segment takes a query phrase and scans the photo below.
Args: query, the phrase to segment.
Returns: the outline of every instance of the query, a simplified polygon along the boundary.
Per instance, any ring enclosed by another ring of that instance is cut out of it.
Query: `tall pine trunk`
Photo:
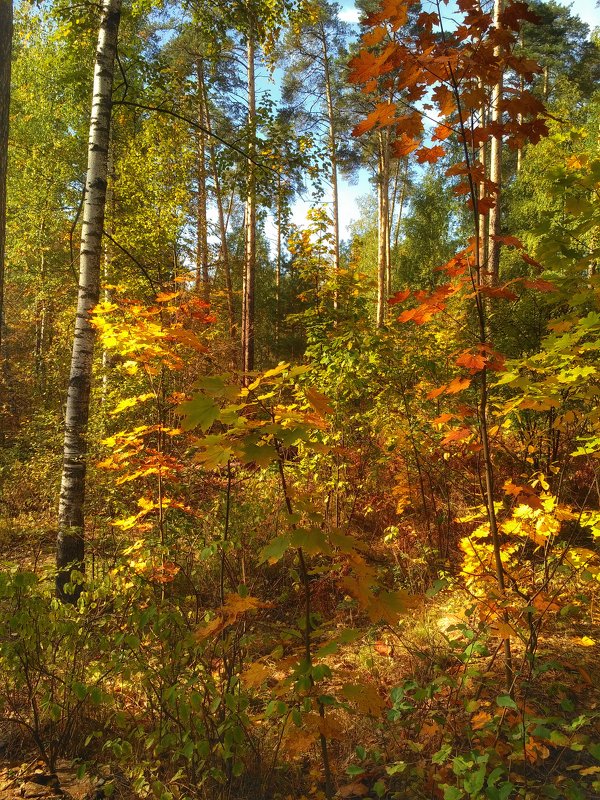
[[[197,262],[196,287],[201,293],[203,299],[206,303],[210,302],[209,266],[208,247],[207,214],[206,161],[206,118],[204,84],[204,67],[202,58],[198,57],[196,64],[197,78],[198,119],[197,184]]]
[[[523,146],[522,142],[519,142],[517,152],[517,168],[516,166],[517,176],[520,172],[522,167],[523,153]],[[521,51],[524,52],[525,45],[523,28],[520,32],[519,44]],[[523,75],[521,75],[519,81],[519,89],[521,94],[524,94],[525,84],[525,80]],[[521,125],[523,121],[523,116],[521,112],[517,116],[517,121],[518,125]]]
[[[330,68],[326,34],[322,23],[320,27],[321,35],[327,112],[329,131],[329,141],[331,172],[332,200],[333,233],[334,241],[334,305],[337,309],[338,297],[338,290],[337,286],[340,267],[340,235],[337,149],[337,139]]]
[[[407,156],[404,160],[404,172],[402,180],[402,184],[394,232],[394,250],[396,251],[398,247],[401,225],[403,219],[403,215],[405,200],[408,188],[409,161]],[[393,280],[391,280],[390,292],[393,293]],[[392,220],[392,216],[390,216],[390,220]]]
[[[254,33],[251,20],[249,22],[247,40],[247,72],[249,155],[247,162],[247,186],[244,229],[245,235],[243,285],[242,328],[242,370],[245,375],[254,369],[255,331],[254,327],[255,307],[256,238],[256,171],[254,161],[256,146],[256,97],[255,74],[255,50]]]
[[[489,258],[488,246],[489,242],[488,237],[488,214],[479,214],[479,236],[480,256],[483,267],[484,275],[487,277],[489,270],[488,262]],[[481,169],[482,176],[486,177],[488,170],[488,147],[487,142],[483,141],[480,145],[477,156]],[[480,126],[484,128],[487,123],[487,114],[485,104],[482,104],[480,108]],[[480,199],[486,195],[485,181],[483,178],[478,185],[478,198]],[[480,80],[480,87],[483,88],[483,84]]]
[[[217,205],[220,245],[220,261],[224,271],[226,288],[229,328],[229,332],[232,342],[236,339],[236,332],[235,313],[231,267],[227,238],[227,223],[223,203],[223,197],[214,145],[211,138],[212,128],[211,114],[206,85],[202,74],[203,84],[202,89],[204,101],[204,110],[206,121],[206,126],[209,137],[209,148],[211,168],[214,186],[214,193]]]
[[[282,196],[281,175],[279,175],[278,182],[276,218],[276,306],[275,329],[275,340],[277,352],[279,352],[281,325],[281,289],[282,267]]]
[[[90,321],[90,313],[99,300],[102,250],[102,237],[106,202],[111,113],[111,100],[116,50],[122,0],[104,0],[102,10],[96,53],[88,147],[88,159],[80,252],[80,265],[78,299],[65,418],[63,463],[58,520],[56,593],[62,599],[73,599],[74,595],[66,595],[65,589],[72,568],[84,569],[84,505],[87,450],[87,436],[95,333]]]
[[[4,330],[4,296],[7,207],[7,198],[6,194],[7,184],[8,156],[8,148],[11,76],[12,39],[13,31],[13,7],[12,0],[0,0],[0,356],[2,352],[2,338]]]
[[[386,313],[386,292],[388,269],[388,260],[390,251],[389,244],[389,180],[390,176],[389,143],[388,137],[384,131],[378,131],[378,174],[377,178],[378,198],[378,252],[377,309],[376,324],[379,329],[384,326]]]

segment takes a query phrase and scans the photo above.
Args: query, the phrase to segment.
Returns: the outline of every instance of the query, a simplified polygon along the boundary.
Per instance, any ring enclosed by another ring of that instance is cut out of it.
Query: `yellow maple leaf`
[[[578,641],[578,643],[586,647],[594,646],[596,644],[596,640],[593,639],[587,636],[582,636]]]
[[[241,675],[241,680],[244,685],[251,688],[257,688],[267,680],[272,674],[272,669],[258,661],[251,664]]]
[[[359,712],[365,714],[378,717],[385,706],[385,702],[380,696],[375,686],[363,683],[361,684],[347,684],[342,687],[342,695],[356,705]]]
[[[479,730],[485,727],[485,726],[492,718],[491,714],[487,713],[488,712],[482,710],[474,714],[471,718],[471,728],[474,730]]]

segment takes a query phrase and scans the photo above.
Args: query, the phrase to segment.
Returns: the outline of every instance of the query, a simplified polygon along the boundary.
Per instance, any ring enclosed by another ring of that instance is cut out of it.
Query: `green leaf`
[[[517,703],[516,705],[515,701],[508,695],[497,696],[496,701],[497,705],[502,708],[508,708],[518,710]]]
[[[451,745],[447,744],[440,748],[432,757],[432,762],[436,764],[443,764],[448,758],[452,749]]]
[[[211,470],[226,465],[231,458],[233,454],[232,448],[221,444],[213,444],[206,447],[195,456],[195,461],[201,463],[206,470]]]
[[[338,530],[335,529],[330,532],[329,537],[331,544],[342,552],[348,554],[356,552],[357,550],[362,551],[368,550],[368,547],[362,542],[355,537],[342,533]]]
[[[259,558],[259,564],[266,562],[273,564],[279,561],[283,556],[287,549],[291,546],[290,535],[282,535],[277,537],[276,537],[260,551]]]
[[[338,641],[343,644],[353,643],[363,636],[364,631],[357,629],[349,629],[344,630],[338,638]]]
[[[364,773],[364,768],[358,765],[349,765],[346,770],[346,773],[351,776],[356,776],[360,775]]]
[[[219,414],[219,408],[215,402],[210,398],[200,394],[195,396],[192,400],[183,403],[178,406],[176,410],[178,414],[184,417],[181,426],[186,431],[199,426],[205,433],[217,418]]]
[[[444,800],[460,800],[463,796],[463,791],[457,788],[458,787],[453,787],[447,784],[443,784],[439,787],[444,789]]]
[[[291,545],[297,548],[301,548],[306,551],[309,555],[324,554],[331,554],[331,549],[326,532],[317,528],[310,528],[308,529],[296,529],[291,536]]]
[[[319,648],[315,653],[315,658],[323,658],[330,655],[334,654],[338,651],[339,643],[335,640],[333,640],[328,642]]]
[[[255,463],[263,467],[269,466],[273,461],[277,460],[278,456],[277,452],[273,446],[265,444],[260,445],[249,441],[242,442],[240,457],[244,463]]]
[[[588,751],[593,757],[599,761],[600,761],[600,743],[594,743],[588,745]]]
[[[219,395],[222,391],[225,385],[224,379],[220,376],[203,376],[198,381],[198,387],[208,394],[215,395]]]
[[[77,699],[81,701],[84,700],[87,695],[87,687],[83,684],[78,682],[74,682],[72,686],[73,693],[74,693]]]
[[[431,587],[426,591],[426,595],[428,598],[432,598],[447,587],[449,583],[447,579],[443,578],[434,581]]]
[[[472,796],[478,797],[485,783],[486,767],[483,763],[478,770],[464,777],[464,789]]]
[[[400,761],[386,767],[387,774],[391,776],[403,773],[406,769],[407,765],[405,761]]]

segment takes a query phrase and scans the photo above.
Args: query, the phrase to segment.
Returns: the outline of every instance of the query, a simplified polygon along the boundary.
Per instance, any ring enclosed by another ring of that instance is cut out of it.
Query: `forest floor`
[[[577,604],[546,615],[538,636],[533,674],[525,655],[525,640],[511,638],[516,687],[513,702],[506,693],[502,638],[482,629],[477,611],[468,611],[467,595],[444,589],[431,598],[425,595],[393,625],[373,625],[365,615],[345,606],[339,597],[324,595],[320,601],[334,605],[324,610],[331,621],[328,636],[332,639],[351,627],[359,632],[357,639],[322,659],[332,674],[323,680],[321,692],[347,701],[326,711],[329,755],[338,798],[364,797],[433,800],[444,797],[438,784],[452,780],[454,754],[494,751],[500,761],[509,765],[507,775],[527,800],[549,797],[589,800],[600,796],[588,785],[600,775],[598,763],[588,752],[587,743],[600,741],[600,617],[593,604],[583,611]],[[234,800],[322,798],[323,776],[319,744],[301,728],[283,728],[260,710],[283,691],[286,668],[264,653],[264,643],[257,635],[245,654],[245,671],[259,663],[272,671],[265,680],[242,685],[252,696],[252,734],[260,748],[263,765],[248,764]],[[83,744],[95,721],[84,720],[52,775],[23,730],[0,719],[0,800],[48,800],[56,796],[74,800],[99,800],[110,795],[101,788],[107,781],[116,786],[114,796],[126,800],[138,796],[119,765],[101,748]],[[40,572],[51,565],[53,536],[43,535],[34,548],[26,546],[28,533],[20,537],[6,539],[0,564]],[[131,714],[143,726],[143,696],[136,697],[130,688]],[[580,794],[559,793],[561,784],[582,774]],[[284,613],[292,617],[301,612],[301,596],[291,595]],[[82,756],[89,766],[86,775],[79,777]],[[522,752],[517,752],[515,731],[521,731]],[[550,780],[558,795],[541,791]],[[479,640],[483,644],[479,650],[470,646]],[[490,795],[459,795],[479,799]]]

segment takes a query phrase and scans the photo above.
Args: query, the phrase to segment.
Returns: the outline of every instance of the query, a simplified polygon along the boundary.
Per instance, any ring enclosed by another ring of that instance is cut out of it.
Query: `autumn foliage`
[[[85,559],[69,566],[64,596],[54,597],[52,556],[63,385],[66,381],[69,296],[44,294],[25,333],[10,329],[4,384],[15,384],[0,411],[9,422],[1,464],[6,519],[0,516],[0,761],[5,725],[16,761],[40,760],[39,774],[87,773],[95,796],[172,800],[371,798],[457,800],[591,799],[600,793],[600,738],[597,709],[600,576],[598,294],[600,160],[597,151],[597,101],[587,100],[585,125],[569,126],[532,51],[539,16],[524,2],[443,4],[385,0],[361,16],[360,38],[336,65],[331,7],[320,4],[244,4],[216,12],[177,6],[183,29],[164,43],[154,37],[158,16],[136,5],[126,19],[140,53],[125,58],[113,114],[115,169],[110,176],[102,295],[89,317],[96,343],[89,423],[85,435],[86,478]],[[292,73],[285,88],[310,123],[300,136],[289,104],[279,116],[264,98],[253,120],[233,102],[254,69],[231,74],[222,54],[247,58],[251,36],[265,68],[284,62],[286,29],[336,73],[323,89],[325,114],[314,124],[308,87]],[[348,172],[360,157],[371,171],[378,197],[340,248],[337,209],[323,186],[332,182],[331,153]],[[253,247],[257,280],[256,369],[250,369],[239,341],[247,263]],[[292,201],[308,174],[316,199],[304,225],[292,223]],[[35,377],[23,378],[16,342],[35,335]],[[447,232],[438,261],[436,221],[446,214]],[[490,179],[492,150],[504,157],[498,183]],[[260,218],[251,243],[248,207]],[[327,122],[329,152],[315,133]],[[62,220],[65,254],[69,248],[68,221]]]

